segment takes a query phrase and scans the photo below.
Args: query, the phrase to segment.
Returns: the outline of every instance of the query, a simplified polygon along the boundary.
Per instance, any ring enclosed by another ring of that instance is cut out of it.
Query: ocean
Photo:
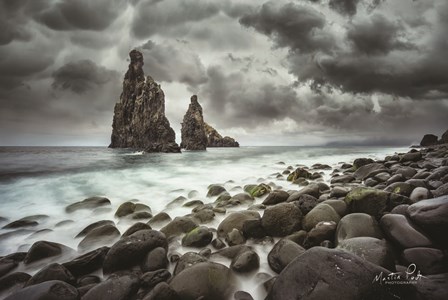
[[[180,154],[150,154],[124,149],[110,149],[103,147],[0,147],[0,217],[8,219],[1,221],[0,227],[14,220],[33,215],[44,215],[39,218],[39,225],[12,235],[7,234],[15,230],[0,229],[0,256],[19,251],[27,251],[35,241],[42,240],[57,242],[76,249],[80,239],[73,239],[84,227],[98,220],[113,220],[122,234],[131,225],[132,221],[115,218],[114,213],[120,204],[129,200],[139,201],[151,207],[153,215],[163,211],[167,212],[172,218],[190,213],[192,209],[178,205],[166,205],[181,195],[189,200],[200,200],[206,203],[213,203],[215,199],[206,197],[208,186],[212,184],[223,184],[232,195],[241,192],[244,185],[264,182],[285,190],[300,189],[298,185],[288,182],[283,178],[276,177],[289,166],[305,165],[309,167],[317,162],[335,167],[342,162],[352,162],[355,158],[364,157],[379,159],[396,152],[406,152],[408,148],[374,147],[265,147],[211,148],[203,152],[184,152]],[[111,209],[91,211],[80,210],[68,215],[65,211],[65,206],[92,196],[105,196],[112,202]],[[267,263],[266,257],[273,244],[256,244],[261,260],[259,272],[272,273]],[[245,290],[261,297],[256,290],[257,283],[253,276],[241,277],[241,283],[245,286]],[[183,247],[178,243],[174,243],[169,250],[181,253],[199,250]],[[217,213],[214,221],[203,225],[216,228],[225,216]],[[323,179],[329,182],[331,170],[326,170]],[[60,221],[73,220],[61,226],[54,226]],[[227,211],[240,210],[246,207],[238,206]],[[229,266],[231,261],[221,261]],[[255,203],[262,203],[262,199],[257,199]]]

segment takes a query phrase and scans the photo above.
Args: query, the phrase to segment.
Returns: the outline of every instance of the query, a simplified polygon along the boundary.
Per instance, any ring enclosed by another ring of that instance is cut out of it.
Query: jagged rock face
[[[239,143],[234,139],[230,137],[227,136],[223,137],[211,126],[209,124],[205,123],[205,129],[207,137],[207,147],[239,147]]]
[[[120,102],[115,104],[110,148],[130,148],[143,149],[148,152],[180,152],[180,148],[175,141],[175,133],[165,115],[165,104],[164,93],[160,87],[149,75],[145,78],[143,70],[143,56],[138,50],[131,50],[130,55],[131,60],[128,70],[125,75],[123,83],[123,91],[120,97]]]
[[[198,102],[196,94],[191,97],[191,102],[187,111],[183,119],[181,133],[181,148],[185,148],[187,150],[205,150],[207,145],[207,137],[205,131],[203,115],[202,107]]]

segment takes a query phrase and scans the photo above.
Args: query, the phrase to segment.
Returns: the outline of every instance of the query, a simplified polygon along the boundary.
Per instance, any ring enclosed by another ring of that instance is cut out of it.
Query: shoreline
[[[205,272],[212,272],[227,282],[235,281],[235,287],[241,278],[255,278],[260,288],[265,285],[269,290],[268,299],[295,299],[297,287],[304,283],[290,281],[296,272],[304,273],[301,259],[291,260],[299,256],[305,263],[314,262],[316,258],[333,257],[339,265],[345,259],[352,259],[355,263],[340,272],[357,273],[361,267],[369,270],[370,274],[404,271],[394,266],[396,260],[403,264],[406,257],[431,257],[443,267],[446,257],[446,246],[431,226],[420,229],[424,223],[417,215],[409,218],[407,205],[421,203],[433,193],[446,195],[447,176],[447,145],[439,145],[433,148],[411,149],[407,154],[390,156],[387,160],[373,161],[365,159],[343,169],[339,166],[338,176],[334,176],[327,187],[320,172],[334,172],[334,168],[325,165],[287,168],[278,176],[289,177],[298,184],[295,191],[277,190],[278,186],[259,184],[243,187],[245,193],[240,190],[228,191],[213,185],[211,195],[201,202],[190,203],[191,215],[157,225],[153,220],[161,216],[152,216],[151,210],[138,203],[125,204],[122,210],[131,212],[120,217],[136,224],[131,231],[137,230],[135,234],[124,233],[125,237],[111,224],[101,224],[86,235],[85,250],[78,252],[65,246],[46,243],[35,244],[27,253],[10,254],[1,259],[0,270],[8,270],[0,275],[0,282],[7,283],[1,297],[16,292],[14,299],[30,291],[51,294],[50,283],[66,291],[65,299],[78,299],[81,293],[85,299],[94,299],[120,284],[122,288],[116,291],[117,299],[156,299],[162,295],[170,295],[175,300],[175,293],[181,293],[181,299],[193,297],[198,289],[208,299],[233,299],[234,290],[229,290],[227,285],[206,279],[199,283],[188,280]],[[372,283],[374,276],[367,285],[367,274],[352,284],[386,298],[396,294],[414,296],[422,292],[428,282],[422,279],[415,284],[404,284],[402,289],[382,289]],[[411,247],[391,233],[399,229],[403,216],[412,222],[405,229],[418,228],[417,233],[422,242]],[[337,276],[325,277],[329,266],[318,264],[319,274],[305,274],[320,281],[331,282],[330,286],[349,296],[361,296],[337,286]],[[110,200],[94,198],[77,205],[81,209],[99,209],[110,206]],[[448,270],[440,269],[433,270],[422,261],[425,277],[444,274],[446,283]],[[29,261],[36,249],[53,253],[47,260]],[[364,259],[359,260],[361,249],[383,249],[386,255],[368,252],[361,254],[376,263],[369,263]],[[270,274],[258,272],[267,260],[272,274],[281,273],[274,284]],[[371,233],[353,233],[358,224],[370,224]],[[64,253],[71,258],[64,264],[47,264]],[[16,271],[33,269],[43,269],[32,277]],[[429,178],[438,172],[443,174],[433,184],[425,183],[425,178]],[[175,251],[183,246],[198,253],[186,255]],[[352,191],[358,186],[374,186],[376,180],[376,190]],[[341,228],[355,236],[340,238]],[[84,276],[91,274],[101,274],[101,268],[108,274],[103,277]],[[260,246],[270,249],[268,257],[259,251]],[[184,198],[171,205],[183,205],[191,199]],[[234,299],[250,299],[247,294],[239,293]],[[329,292],[328,287],[312,292],[319,293]],[[397,181],[389,179],[400,173],[402,178]],[[149,226],[158,230],[150,230],[145,222],[150,214]],[[360,219],[355,222],[346,216],[354,215]],[[21,221],[30,226],[38,220]],[[447,293],[442,284],[436,291]],[[448,199],[438,206],[447,208]],[[224,265],[217,265],[212,261],[228,262]],[[82,259],[73,259],[82,253],[86,253]],[[372,198],[381,203],[371,206]],[[342,226],[345,217],[349,225]],[[213,219],[224,218],[217,224]],[[58,256],[50,251],[57,248]],[[404,167],[398,174],[397,166]],[[431,249],[418,252],[418,248]],[[218,250],[223,243],[227,247]],[[102,248],[105,244],[112,249]],[[133,250],[126,249],[125,244]]]

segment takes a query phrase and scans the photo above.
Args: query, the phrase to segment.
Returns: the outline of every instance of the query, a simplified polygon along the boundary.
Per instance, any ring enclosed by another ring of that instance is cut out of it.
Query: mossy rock
[[[358,187],[349,192],[346,196],[344,200],[347,204],[351,212],[365,213],[375,217],[380,218],[383,213],[387,210],[388,206],[389,197],[389,193],[378,189],[362,187]]]
[[[182,245],[184,246],[195,247],[199,247],[199,248],[207,246],[212,240],[213,238],[213,234],[212,232],[209,228],[202,226],[195,228],[189,232],[183,237],[182,241]]]
[[[293,181],[293,182],[300,178],[310,179],[312,176],[312,174],[310,172],[303,168],[300,167],[288,175],[287,180],[288,181]]]
[[[244,191],[245,191],[254,197],[262,197],[262,196],[271,192],[271,187],[263,183],[262,183],[258,185],[247,185],[244,187]]]

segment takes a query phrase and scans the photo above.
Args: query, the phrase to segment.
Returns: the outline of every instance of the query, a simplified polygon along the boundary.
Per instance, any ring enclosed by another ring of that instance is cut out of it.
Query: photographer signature
[[[399,272],[386,274],[386,276],[382,271],[380,274],[376,275],[372,282],[372,283],[387,284],[415,284],[419,280],[426,277],[421,274],[420,270],[417,270],[416,264],[410,264],[406,270],[405,273]]]

